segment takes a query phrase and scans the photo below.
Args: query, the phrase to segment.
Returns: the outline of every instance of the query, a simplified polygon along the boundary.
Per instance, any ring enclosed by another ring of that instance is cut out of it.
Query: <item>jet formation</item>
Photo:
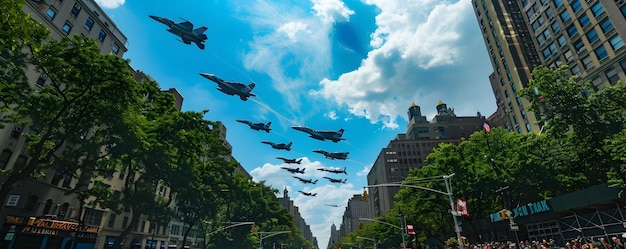
[[[251,92],[254,88],[257,85],[253,82],[248,85],[247,86],[241,83],[237,82],[229,82],[222,79],[218,77],[213,74],[204,73],[200,73],[201,76],[218,84],[218,90],[229,95],[238,95],[242,101],[247,101],[250,96],[257,96]]]
[[[279,150],[285,150],[290,151],[291,149],[292,142],[287,143],[289,144],[281,143],[276,143],[268,141],[262,141],[261,143],[270,145],[273,148]]]
[[[205,25],[196,29],[193,29],[193,24],[185,19],[184,22],[175,22],[167,18],[150,15],[149,17],[155,20],[168,26],[167,31],[179,37],[181,42],[188,44],[195,43],[202,51],[205,47],[204,43],[207,39],[207,35],[203,33],[208,29]]]
[[[313,152],[319,153],[324,155],[327,158],[333,160],[346,160],[348,156],[349,152],[330,152],[323,150],[313,150]]]
[[[296,169],[287,167],[282,167],[280,168],[284,169],[293,174],[304,174],[305,168],[299,169],[301,168],[294,168]]]
[[[203,51],[205,47],[205,42],[208,38],[205,33],[208,29],[205,25],[194,29],[194,25],[189,21],[176,22],[167,18],[150,15],[149,17],[167,26],[167,31],[177,36],[182,43],[187,44],[193,43]],[[200,73],[201,76],[217,84],[217,90],[231,96],[237,95],[242,101],[246,101],[251,97],[256,96],[252,91],[256,85],[253,81],[248,85],[238,82],[230,82],[222,79],[213,74],[205,73]],[[291,126],[295,130],[300,131],[308,134],[311,138],[322,141],[330,140],[335,143],[346,139],[342,138],[345,129],[333,130],[317,130],[304,126]],[[271,130],[271,121],[266,123],[256,122],[241,119],[235,121],[246,124],[252,129],[258,131],[264,131],[269,134]],[[349,152],[329,152],[322,150],[314,150],[313,152],[319,153],[330,159],[346,160],[348,156]],[[291,151],[292,142],[286,143],[276,143],[268,141],[262,141],[261,143],[267,144],[278,150],[282,150]],[[317,170],[337,174],[347,174],[345,166],[343,170],[332,168],[319,168]],[[305,174],[305,168],[300,168],[280,167],[293,174]],[[302,159],[292,159],[281,157],[275,157],[287,164],[301,164]],[[292,176],[305,184],[316,184],[319,180],[308,179]],[[327,177],[323,177],[334,183],[346,183],[347,179],[338,179]],[[298,191],[308,196],[316,196],[317,193]],[[338,205],[327,205],[329,206],[338,207]]]
[[[289,159],[282,157],[275,157],[278,159],[282,160],[284,163],[289,164],[301,164],[302,159]]]
[[[271,129],[270,126],[272,122],[271,121],[266,123],[259,122],[255,123],[252,122],[247,120],[235,120],[238,122],[243,123],[249,125],[251,129],[259,131],[259,130],[263,130],[269,133]]]
[[[342,138],[342,137],[344,130],[345,129],[340,129],[337,131],[319,130],[315,130],[305,126],[292,126],[293,129],[307,133],[308,133],[311,138],[323,141],[326,140],[331,140],[331,141],[336,143],[342,140],[346,140]]]
[[[342,173],[347,175],[346,167],[345,166],[343,170],[339,169],[329,168],[318,168],[317,170],[331,173],[340,174]]]

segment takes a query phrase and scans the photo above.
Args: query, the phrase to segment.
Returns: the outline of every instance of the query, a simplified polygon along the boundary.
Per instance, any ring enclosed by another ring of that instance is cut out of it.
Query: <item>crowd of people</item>
[[[552,239],[548,239],[528,241],[528,240],[517,243],[511,241],[505,242],[495,242],[473,245],[469,245],[465,248],[472,249],[558,249],[626,249],[626,233],[619,236],[605,237],[601,237],[593,238],[595,237],[584,238],[580,236],[567,242],[563,245],[558,244]]]

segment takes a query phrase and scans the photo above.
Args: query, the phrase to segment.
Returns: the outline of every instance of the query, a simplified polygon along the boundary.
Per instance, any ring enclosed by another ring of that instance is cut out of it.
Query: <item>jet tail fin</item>
[[[255,88],[256,84],[253,82],[248,85],[248,87],[251,89],[249,90],[253,90]]]
[[[343,135],[344,131],[343,127],[342,129],[338,130],[338,132],[337,132],[340,136]]]

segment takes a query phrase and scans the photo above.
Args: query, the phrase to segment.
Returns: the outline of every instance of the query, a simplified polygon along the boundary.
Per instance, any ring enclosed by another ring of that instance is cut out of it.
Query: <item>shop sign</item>
[[[520,206],[513,209],[513,218],[522,217],[538,213],[549,211],[551,210],[549,206],[547,204],[547,200],[543,200],[536,202],[530,203],[526,205]],[[490,215],[491,221],[494,222],[501,221],[502,219],[499,213],[494,213]]]

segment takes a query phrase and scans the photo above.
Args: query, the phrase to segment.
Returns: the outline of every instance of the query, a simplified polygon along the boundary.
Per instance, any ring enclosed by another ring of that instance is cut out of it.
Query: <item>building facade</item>
[[[539,65],[554,68],[564,65],[569,65],[571,75],[577,75],[583,80],[590,80],[596,90],[615,83],[618,79],[626,79],[626,56],[623,39],[626,34],[626,7],[624,1],[602,0],[516,0],[508,1],[486,0],[473,0],[472,4],[487,48],[494,71],[493,75],[489,77],[495,95],[498,108],[490,123],[521,133],[541,130],[537,123],[536,110],[530,110],[528,101],[517,96],[517,90],[527,86],[533,69]]]
[[[302,236],[306,239],[313,243],[316,248],[318,247],[317,239],[313,235],[311,230],[309,226],[301,215],[297,206],[295,206],[293,200],[290,199],[287,188],[285,186],[283,193],[283,197],[279,198],[281,205],[281,207],[286,209],[293,215],[294,219],[295,226],[299,229]]]
[[[360,218],[373,218],[371,214],[371,209],[369,203],[364,200],[363,195],[359,194],[355,194],[349,199],[343,215],[340,233],[340,237],[347,237],[350,233],[355,231],[359,228]]]
[[[482,129],[482,125],[486,119],[480,115],[472,117],[457,117],[452,108],[448,108],[445,103],[440,102],[437,106],[437,113],[430,123],[426,117],[422,115],[420,107],[414,104],[409,107],[408,113],[409,121],[406,134],[398,134],[386,147],[382,149],[367,176],[368,185],[400,182],[406,178],[410,169],[423,167],[428,164],[426,157],[441,143],[448,143],[459,144],[463,138],[468,138],[474,132]],[[393,207],[394,195],[399,191],[398,187],[369,188],[369,200],[373,217],[385,215]]]

